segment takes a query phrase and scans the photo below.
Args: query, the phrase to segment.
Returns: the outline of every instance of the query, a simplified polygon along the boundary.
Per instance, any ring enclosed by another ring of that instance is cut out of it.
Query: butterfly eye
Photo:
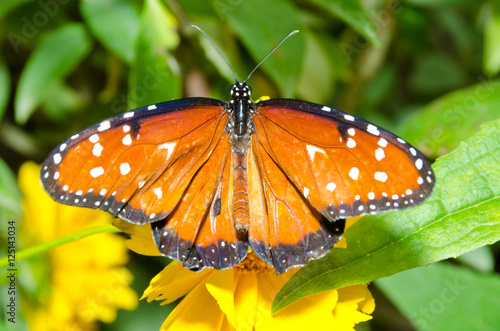
[[[236,90],[237,92],[238,88],[237,88],[236,84],[235,84],[231,86],[230,89],[230,95],[233,96]]]

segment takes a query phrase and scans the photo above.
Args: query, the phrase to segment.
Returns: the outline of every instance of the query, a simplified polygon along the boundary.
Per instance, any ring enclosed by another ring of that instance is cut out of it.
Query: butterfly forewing
[[[284,99],[272,99],[258,104],[258,110],[254,118],[257,140],[312,206],[330,220],[387,210],[409,207],[422,201],[431,193],[434,183],[434,175],[424,156],[408,143],[392,134],[363,120],[337,110],[304,101]]]
[[[42,166],[41,181],[44,188],[56,201],[71,205],[102,209],[134,223],[143,223],[155,221],[168,215],[178,202],[187,186],[196,172],[206,161],[214,149],[224,131],[227,119],[222,102],[213,99],[198,98],[173,101],[138,109],[104,121],[73,136],[54,149]]]

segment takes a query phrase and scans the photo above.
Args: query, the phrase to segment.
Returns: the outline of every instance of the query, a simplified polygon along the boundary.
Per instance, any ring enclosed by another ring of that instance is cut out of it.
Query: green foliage
[[[169,54],[169,50],[175,48],[179,42],[177,34],[174,29],[175,20],[168,12],[162,3],[158,0],[147,0],[140,18],[139,31],[139,35],[135,47],[136,53],[134,62],[129,79],[129,108],[135,108],[181,97],[181,86],[180,75],[176,59]]]
[[[6,162],[0,162],[0,217],[20,217],[21,205],[14,172],[26,160],[40,161],[56,144],[81,129],[129,109],[181,97],[206,96],[227,100],[229,85],[234,82],[233,73],[210,43],[191,24],[200,26],[232,64],[239,79],[243,80],[280,40],[296,28],[301,31],[289,39],[266,60],[250,79],[254,96],[293,97],[324,104],[355,114],[395,132],[419,148],[431,159],[436,159],[437,186],[431,198],[421,206],[402,212],[365,217],[346,232],[348,249],[336,249],[326,258],[312,263],[300,271],[282,291],[274,305],[278,309],[304,295],[331,288],[369,281],[468,252],[477,247],[494,243],[499,237],[499,122],[486,123],[500,118],[500,18],[498,3],[492,0],[374,0],[254,1],[234,0],[104,0],[54,1],[2,0],[0,4],[2,51],[0,70],[0,156]],[[422,279],[437,292],[454,273],[471,284],[428,328],[443,329],[454,319],[462,321],[468,308],[479,319],[499,329],[495,319],[486,310],[486,304],[495,294],[498,250],[483,247],[455,260],[459,267],[442,265],[407,271],[376,282],[397,308],[419,329],[424,329],[414,312],[429,306],[435,299],[430,291],[415,292]],[[144,308],[134,321],[153,321],[144,328],[158,328],[156,313]],[[114,328],[131,328],[129,312],[121,312]],[[149,258],[132,266],[137,276],[149,268]],[[495,275],[490,277],[464,270],[465,266]],[[475,293],[481,293],[484,301],[466,301]],[[136,289],[144,289],[146,279]]]
[[[0,86],[4,87],[0,90],[0,120],[1,120],[6,109],[9,100],[10,88],[11,88],[10,84],[10,75],[8,70],[4,62],[0,59]]]
[[[439,263],[428,267],[412,269],[387,278],[376,280],[376,284],[390,300],[394,302],[400,310],[410,321],[417,330],[439,331],[444,330],[464,331],[475,330],[500,330],[500,315],[497,310],[498,300],[500,296],[500,276],[496,274],[481,274],[461,267],[448,264]]]
[[[72,71],[88,53],[90,48],[90,39],[84,27],[80,24],[68,24],[53,32],[47,35],[40,45],[37,46],[27,63],[20,78],[15,101],[15,115],[16,121],[20,124],[24,124],[39,105],[46,100],[47,93],[52,86],[62,79]]]
[[[484,125],[480,133],[464,142],[457,150],[437,160],[433,168],[436,176],[436,186],[430,198],[420,206],[403,211],[364,217],[347,230],[345,235],[348,249],[335,248],[324,258],[310,263],[296,273],[277,295],[273,306],[275,312],[302,297],[322,291],[357,284],[362,284],[412,268],[431,264],[438,261],[463,254],[476,248],[500,241],[500,119]]]
[[[80,9],[87,24],[95,35],[97,39],[105,45],[108,49],[116,54],[123,60],[128,63],[132,63],[135,56],[135,48],[130,46],[134,45],[137,37],[139,25],[139,11],[132,3],[118,0],[106,1],[94,0],[80,1]]]
[[[10,169],[6,163],[0,158],[0,220],[3,225],[9,218],[14,216],[18,217],[22,214],[20,200],[21,194],[17,185],[15,176]]]
[[[499,118],[500,112],[500,81],[488,81],[480,76],[480,83],[473,86],[451,92],[437,99],[416,111],[401,123],[397,133],[405,137],[428,156],[434,158],[449,152],[456,148],[460,142],[476,133],[482,123]]]

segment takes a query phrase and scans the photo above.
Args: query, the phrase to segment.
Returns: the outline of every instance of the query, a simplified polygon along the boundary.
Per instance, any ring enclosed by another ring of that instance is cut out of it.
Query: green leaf
[[[500,40],[500,4],[496,1],[490,1],[486,5],[487,10],[485,10],[484,39],[484,43],[483,64],[484,70],[487,74],[492,76],[496,74],[500,71],[500,45],[498,41]]]
[[[483,272],[494,272],[495,266],[495,258],[493,254],[491,246],[484,246],[477,249],[457,257],[458,261],[478,271]]]
[[[496,119],[500,117],[500,81],[487,81],[480,77],[480,84],[446,94],[415,112],[413,116],[408,117],[395,132],[404,137],[429,157],[433,158],[447,153],[456,148],[460,142],[478,132],[481,124]]]
[[[227,20],[233,29],[240,38],[256,62],[260,62],[278,43],[282,39],[293,30],[301,28],[298,11],[292,2],[280,0],[269,1],[261,0],[234,2],[234,5],[220,0],[214,0],[214,6]],[[288,39],[285,44],[278,48],[261,66],[279,87],[281,91],[281,96],[288,97],[293,96],[303,57],[305,44],[303,36],[299,33]],[[286,17],[286,20],[271,18]],[[240,80],[247,79],[242,76]],[[265,15],[262,14],[265,9]]]
[[[9,102],[10,92],[11,87],[10,76],[8,69],[3,60],[0,59],[0,122],[6,110],[6,109]]]
[[[477,135],[469,139],[453,152],[439,159],[433,167],[436,175],[436,186],[433,193],[426,202],[419,206],[407,210],[362,218],[346,231],[347,249],[335,248],[324,258],[310,263],[295,274],[285,285],[277,295],[273,304],[273,313],[302,297],[326,290],[357,284],[362,284],[412,268],[430,264],[451,257],[457,256],[482,246],[496,242],[500,239],[500,167],[500,119],[484,125],[482,131]]]
[[[47,97],[42,106],[42,110],[47,117],[55,121],[63,120],[68,117],[69,114],[74,113],[79,109],[81,109],[85,103],[83,96],[79,92],[63,82],[64,81],[59,81],[53,84],[51,89],[47,91]]]
[[[309,100],[313,100],[318,103],[326,103],[330,100],[332,95],[334,94],[335,68],[334,64],[329,60],[330,54],[323,46],[320,40],[312,34],[305,32],[305,38],[306,42],[304,62],[301,75],[298,80],[297,91],[297,97]]]
[[[0,158],[0,209],[12,215],[19,217],[21,216],[21,207],[20,203],[21,193],[18,187],[15,175],[4,161]]]
[[[464,4],[476,4],[479,2],[476,0],[404,0],[403,2],[407,3],[407,4],[416,6],[425,7],[431,7],[429,8],[437,7],[452,6]]]
[[[82,24],[68,24],[46,35],[44,39],[38,46],[30,57],[22,72],[15,98],[15,118],[17,123],[24,124],[29,118],[38,106],[44,101],[47,92],[55,83],[64,78],[74,70],[90,51],[91,42],[89,37]]]
[[[327,10],[352,27],[356,31],[362,35],[374,45],[378,48],[381,44],[376,32],[374,25],[370,18],[361,4],[358,0],[352,0],[348,1],[342,0],[314,0],[314,2]]]
[[[175,58],[167,51],[176,47],[180,41],[175,28],[176,23],[161,1],[157,0],[147,0],[144,5],[143,11],[141,15],[139,33],[136,45],[136,57],[132,66],[129,78],[129,97],[128,101],[130,109],[178,98],[181,96],[181,84],[180,71]]]
[[[500,295],[500,277],[496,274],[489,275],[477,273],[461,267],[440,263],[424,268],[418,268],[406,271],[390,277],[378,280],[375,283],[384,293],[409,320],[417,330],[428,331],[452,330],[457,331],[484,330],[500,330],[500,314],[498,314],[498,299]]]
[[[121,59],[130,64],[134,59],[135,55],[133,45],[135,44],[139,27],[139,22],[140,14],[136,7],[128,1],[122,0],[112,0],[108,1],[94,0],[80,1],[80,8],[84,18],[93,33],[99,40],[104,45],[110,50],[118,55]]]
[[[0,18],[2,18],[8,14],[10,12],[14,10],[18,7],[23,4],[32,1],[30,0],[3,0],[1,1],[0,2]]]

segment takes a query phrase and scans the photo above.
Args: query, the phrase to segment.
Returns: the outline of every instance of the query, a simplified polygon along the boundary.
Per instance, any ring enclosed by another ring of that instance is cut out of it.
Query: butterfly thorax
[[[231,98],[227,106],[230,117],[227,128],[231,138],[233,177],[233,217],[237,231],[247,231],[249,224],[248,175],[247,177],[248,160],[248,152],[251,136],[254,130],[253,119],[252,120],[254,104],[250,99],[251,89],[247,84],[238,82],[230,88]]]
[[[255,104],[250,99],[251,91],[251,87],[244,83],[239,82],[233,85],[232,85],[230,90],[231,96],[227,106],[230,117],[227,128],[231,137],[232,151],[238,154],[245,154],[247,150],[251,135],[253,132],[253,118],[252,120],[253,109]]]

